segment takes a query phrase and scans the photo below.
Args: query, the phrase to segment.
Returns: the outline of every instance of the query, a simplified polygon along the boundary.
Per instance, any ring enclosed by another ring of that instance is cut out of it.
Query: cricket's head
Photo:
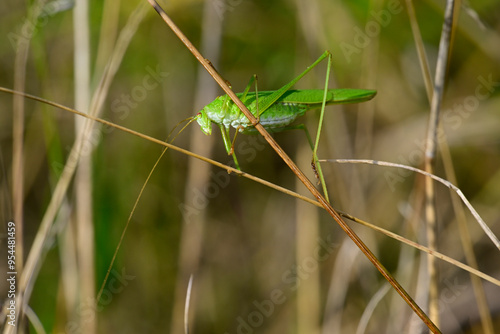
[[[196,116],[195,118],[198,123],[200,126],[202,131],[207,135],[211,135],[212,128],[211,123],[211,121],[208,116],[205,110],[206,109],[202,109]]]

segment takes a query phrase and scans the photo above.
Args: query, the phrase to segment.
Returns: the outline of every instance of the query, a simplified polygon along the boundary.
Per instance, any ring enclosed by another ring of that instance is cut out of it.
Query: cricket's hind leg
[[[325,198],[329,203],[329,198],[327,189],[323,174],[320,163],[318,162],[318,158],[316,153],[317,149],[316,149],[309,132],[305,124],[298,124],[294,125],[291,125],[284,127],[278,129],[274,131],[272,129],[267,132],[278,132],[289,130],[303,130],[307,138],[309,144],[313,153],[311,163],[311,167],[315,176],[317,180],[317,185],[321,184]]]

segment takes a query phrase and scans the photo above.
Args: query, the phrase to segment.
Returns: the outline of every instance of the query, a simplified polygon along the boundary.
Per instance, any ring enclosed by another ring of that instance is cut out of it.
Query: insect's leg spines
[[[320,185],[321,181],[320,182],[320,177],[317,169],[316,164],[314,160],[314,157],[311,161],[311,167],[315,176],[315,177],[317,180],[317,185]]]

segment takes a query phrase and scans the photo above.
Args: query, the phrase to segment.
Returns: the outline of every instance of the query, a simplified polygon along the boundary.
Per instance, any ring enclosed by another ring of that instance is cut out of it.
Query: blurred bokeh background
[[[24,99],[24,115],[19,113],[12,95],[0,91],[1,203],[2,237],[8,221],[14,220],[23,238],[16,253],[26,259],[42,223],[59,182],[68,182],[51,221],[37,261],[29,304],[30,331],[53,333],[179,333],[184,331],[184,307],[189,277],[193,278],[188,319],[191,333],[422,333],[422,323],[328,215],[319,208],[252,181],[171,150],[161,158],[141,196],[111,267],[112,260],[142,187],[163,149],[157,144],[122,131],[94,124],[84,144],[80,170],[64,180],[63,170],[78,135],[84,126],[82,118],[39,102]],[[328,107],[318,154],[321,159],[353,158],[383,160],[421,168],[430,104],[408,10],[409,1],[247,0],[161,1],[160,5],[236,91],[243,91],[252,75],[258,74],[258,90],[276,90],[300,73],[327,49],[334,53],[330,87],[377,89],[376,99],[362,104]],[[222,92],[146,1],[70,1],[7,1],[0,2],[0,86],[20,90],[100,117],[163,141],[178,123],[195,114]],[[500,235],[500,2],[483,0],[472,3],[457,2],[459,18],[455,25],[442,108],[440,137],[443,143],[436,158],[434,173],[457,184],[495,234]],[[322,163],[333,207],[425,245],[425,221],[422,207],[423,179],[410,172],[371,165]],[[451,264],[438,261],[440,328],[447,333],[489,333],[500,331],[500,287],[483,280],[473,289],[471,275]],[[466,209],[453,203],[458,197],[436,182],[437,250],[462,262],[467,262],[464,241],[474,253],[479,271],[500,279],[499,252]],[[349,223],[378,257],[426,311],[428,286],[425,269],[425,254],[368,228]],[[259,136],[238,135],[235,147],[243,171],[311,197],[282,161]],[[432,78],[434,74],[446,1],[428,0],[413,4]],[[175,145],[224,163],[230,163],[217,126],[207,137],[194,122],[175,139]],[[301,130],[274,134],[277,141],[312,180],[311,151]],[[17,172],[14,123],[21,116],[24,168],[19,176],[23,192],[14,192]],[[295,88],[324,88],[326,61],[301,80]],[[319,112],[310,112],[300,120],[315,135]],[[8,289],[4,278],[0,283],[2,299]],[[100,300],[94,301],[110,269]],[[1,257],[2,272],[6,272],[6,255]],[[0,242],[4,255],[5,237]]]

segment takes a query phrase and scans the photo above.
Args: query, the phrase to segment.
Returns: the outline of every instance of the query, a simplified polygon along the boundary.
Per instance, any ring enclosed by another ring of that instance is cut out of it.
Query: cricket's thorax
[[[203,111],[211,122],[224,125],[228,129],[230,126],[243,132],[248,128],[252,126],[250,122],[235,104],[226,96],[220,96],[209,105],[204,108]],[[268,129],[278,129],[286,126],[292,123],[297,117],[301,116],[309,109],[308,105],[278,101],[272,105],[260,115],[259,120],[262,125]],[[258,112],[254,101],[244,103],[250,111],[257,117]]]

